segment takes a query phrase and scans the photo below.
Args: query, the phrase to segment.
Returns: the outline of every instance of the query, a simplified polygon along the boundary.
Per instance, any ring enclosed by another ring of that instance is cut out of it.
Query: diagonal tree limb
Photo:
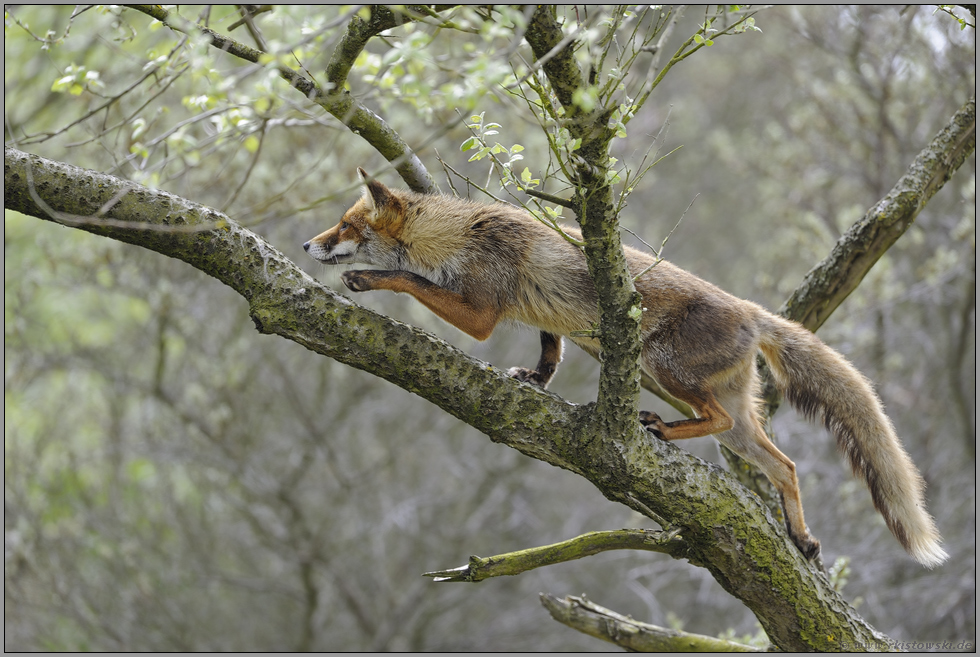
[[[792,295],[778,310],[778,314],[801,323],[814,333],[860,283],[871,268],[908,229],[925,205],[975,150],[975,98],[970,98],[917,156],[906,173],[886,196],[873,206],[843,234],[829,255],[808,273]],[[721,451],[730,469],[745,486],[759,494],[776,517],[782,518],[782,508],[777,494],[768,479],[757,469],[721,445]],[[762,395],[767,416],[771,417],[779,407],[782,397],[776,389],[767,365],[760,358],[759,363],[763,386]],[[775,438],[768,426],[769,438]]]
[[[340,43],[335,49],[326,68],[328,85],[333,89],[339,89],[344,86],[353,64],[370,39],[389,29],[427,15],[431,12],[441,12],[456,5],[436,5],[432,8],[421,5],[404,5],[397,11],[383,5],[370,6],[370,18],[366,19],[354,14]]]
[[[349,365],[369,371],[427,399],[493,437],[514,433],[528,439],[522,451],[536,453],[535,441],[549,451],[549,441],[573,424],[584,408],[506,376],[506,372],[491,367],[416,329],[373,313],[318,283],[268,242],[220,212],[161,191],[155,191],[129,181],[5,148],[5,208],[146,248],[183,261],[228,285],[249,303],[251,316],[260,332],[281,335]],[[535,424],[546,417],[556,428],[553,432]],[[572,466],[560,458],[551,460],[560,467]],[[507,425],[506,418],[519,418],[516,427]]]
[[[975,98],[971,97],[918,155],[889,193],[875,204],[841,236],[829,255],[808,273],[789,299],[779,308],[778,313],[803,325],[814,332],[820,327],[860,283],[873,266],[908,229],[928,202],[975,151]],[[764,391],[763,396],[770,416],[777,410],[781,400],[767,369],[763,368]]]
[[[829,256],[810,271],[792,295],[779,310],[780,314],[801,323],[812,331],[816,331],[859,284],[877,261],[907,230],[927,203],[944,185],[975,150],[975,98],[970,98],[914,160],[908,170],[887,195],[871,207],[840,239]]]
[[[422,331],[371,312],[319,284],[266,241],[215,210],[117,178],[5,148],[4,207],[51,222],[56,220],[34,201],[26,179],[30,167],[36,193],[55,212],[71,216],[80,229],[146,248],[182,260],[228,285],[248,302],[251,316],[259,332],[279,335],[341,362],[372,373],[430,401],[499,442],[532,457],[576,473],[590,480],[607,498],[666,521],[681,532],[688,562],[707,568],[724,589],[741,600],[754,612],[773,643],[786,650],[839,650],[841,641],[869,643],[886,639],[859,617],[819,572],[807,563],[756,497],[723,470],[660,440],[635,441],[600,433],[591,418],[594,407],[574,405],[553,394],[513,380],[502,371],[473,358]],[[145,230],[147,223],[181,230]],[[135,222],[137,231],[118,226],[117,222]],[[111,222],[100,226],[100,209]]]

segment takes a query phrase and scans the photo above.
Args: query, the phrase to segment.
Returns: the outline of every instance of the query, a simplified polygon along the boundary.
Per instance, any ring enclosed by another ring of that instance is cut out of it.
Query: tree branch
[[[542,67],[555,94],[562,106],[570,113],[575,113],[575,106],[573,101],[574,93],[585,81],[581,70],[575,60],[571,47],[572,40],[567,40],[560,26],[553,15],[554,5],[540,5],[532,15],[525,36],[533,51],[536,59],[536,65]]]
[[[965,104],[938,133],[931,143],[918,154],[906,173],[886,196],[869,209],[840,239],[829,256],[811,270],[778,312],[784,316],[797,321],[815,332],[858,285],[871,268],[911,225],[925,205],[975,150],[975,98],[971,98]]]
[[[587,557],[606,551],[627,549],[659,552],[678,558],[683,558],[683,540],[678,538],[676,530],[668,531],[633,529],[623,529],[612,531],[595,531],[555,544],[536,547],[488,557],[471,556],[467,565],[457,568],[424,573],[423,576],[431,577],[437,582],[477,582],[493,577],[517,575],[537,568]]]
[[[917,156],[904,176],[899,180],[888,194],[874,205],[842,235],[828,256],[808,272],[793,294],[778,310],[778,314],[799,322],[814,333],[860,283],[873,266],[908,229],[926,204],[944,185],[975,150],[975,98],[970,98]],[[767,367],[761,369],[764,385],[763,397],[769,417],[778,409],[781,400]]]
[[[637,621],[577,596],[570,596],[560,599],[549,594],[540,594],[541,602],[556,620],[583,633],[609,642],[631,651],[640,652],[764,652],[764,650],[738,643],[707,636],[676,631]]]
[[[134,183],[5,148],[5,208],[147,248],[184,261],[225,283],[249,302],[252,318],[260,332],[278,334],[359,369],[366,369],[432,401],[491,436],[512,435],[515,430],[502,419],[520,417],[533,426],[535,413],[543,411],[557,427],[572,425],[581,408],[561,401],[558,397],[517,381],[419,330],[375,314],[322,286],[267,242],[218,211],[163,192],[153,191]],[[516,432],[528,439],[523,448],[536,454],[534,443],[543,437],[546,452],[550,431],[529,436],[527,429]],[[569,466],[559,458],[554,465]],[[478,420],[498,414],[494,420]],[[484,385],[472,384],[478,377]],[[40,196],[43,206],[32,197]]]
[[[662,47],[670,33],[683,14],[683,7],[678,8],[673,22],[665,32],[662,39],[658,43],[654,52],[654,57],[643,92],[636,100],[637,107],[642,107],[646,102],[653,91],[662,81],[671,68],[707,45],[705,41],[695,44],[695,40],[699,36],[706,40],[709,35],[706,30],[707,24],[723,16],[726,12],[724,6],[719,6],[718,11],[690,37],[680,46],[665,66],[654,76]],[[744,15],[737,21],[711,36],[715,39],[727,34],[731,34],[738,26],[754,16],[757,11],[753,11]]]
[[[975,149],[975,99],[971,98],[939,132],[929,145],[918,154],[906,173],[886,196],[873,206],[840,238],[830,254],[807,274],[792,296],[779,308],[778,314],[801,323],[814,333],[858,285],[871,268],[911,225],[928,200],[944,185]],[[782,515],[781,503],[772,485],[759,470],[723,446],[721,450],[732,472],[750,489],[758,493],[777,518]],[[762,396],[768,418],[775,413],[782,401],[767,365],[760,358],[759,367],[763,385]]]

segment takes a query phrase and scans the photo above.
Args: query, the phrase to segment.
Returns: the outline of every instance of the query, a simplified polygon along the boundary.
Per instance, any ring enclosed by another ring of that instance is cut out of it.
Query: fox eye
[[[346,230],[350,225],[349,223],[345,222],[341,222],[340,227],[340,231]]]

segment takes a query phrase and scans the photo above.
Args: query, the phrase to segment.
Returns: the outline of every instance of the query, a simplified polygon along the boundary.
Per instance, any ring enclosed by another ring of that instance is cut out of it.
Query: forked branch
[[[352,96],[342,87],[350,68],[368,39],[411,18],[409,14],[397,14],[382,7],[374,7],[371,20],[367,22],[355,15],[349,24],[347,33],[334,53],[327,70],[328,88],[324,89],[314,81],[282,64],[276,66],[279,75],[304,96],[322,107],[354,133],[363,138],[392,164],[409,187],[415,191],[425,193],[437,191],[436,184],[411,147],[379,116]],[[159,5],[125,5],[131,9],[144,13],[177,32],[185,34],[201,34],[208,38],[212,46],[248,62],[264,65],[269,54],[249,47],[212,29],[191,22]]]
[[[549,594],[541,594],[541,601],[551,614],[554,619],[581,632],[609,642],[631,651],[640,652],[764,652],[764,650],[743,644],[707,636],[682,632],[640,622],[603,607],[578,596],[569,596],[560,599]]]

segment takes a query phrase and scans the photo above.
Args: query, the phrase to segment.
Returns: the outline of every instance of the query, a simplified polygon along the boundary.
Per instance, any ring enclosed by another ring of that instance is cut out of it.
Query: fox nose
[[[310,242],[308,241],[303,244],[303,246],[304,250],[308,252],[308,251],[310,247]]]

